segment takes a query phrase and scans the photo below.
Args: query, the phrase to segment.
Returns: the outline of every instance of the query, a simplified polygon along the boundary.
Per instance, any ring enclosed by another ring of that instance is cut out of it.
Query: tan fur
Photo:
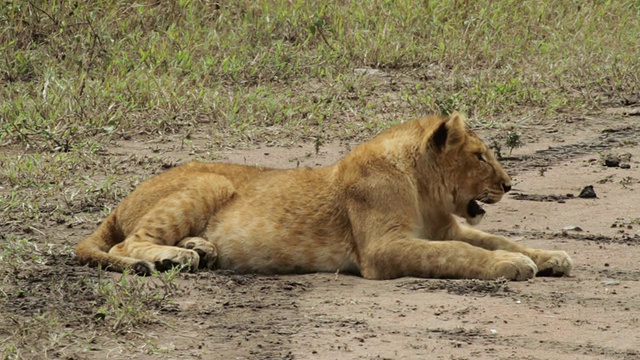
[[[335,165],[314,169],[279,170],[219,163],[191,163],[177,167],[144,182],[113,211],[94,233],[77,246],[76,253],[81,262],[105,266],[117,271],[131,269],[139,273],[149,273],[155,268],[162,270],[180,263],[193,271],[199,267],[229,269],[241,272],[277,273],[340,272],[356,273],[370,279],[387,279],[405,276],[491,279],[502,277],[518,280],[532,278],[539,272],[548,275],[568,275],[573,264],[566,252],[530,249],[501,237],[482,232],[461,224],[452,215],[459,215],[473,225],[482,219],[481,211],[470,211],[469,205],[475,198],[487,203],[496,203],[510,187],[510,179],[484,143],[466,127],[462,114],[447,117],[431,116],[397,125],[359,146]]]

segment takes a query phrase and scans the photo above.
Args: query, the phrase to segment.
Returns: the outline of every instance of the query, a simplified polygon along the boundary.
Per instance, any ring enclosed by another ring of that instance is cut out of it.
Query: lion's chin
[[[476,225],[480,223],[486,213],[486,212],[479,204],[476,200],[472,200],[468,202],[467,209],[467,215],[465,218],[468,224],[472,225]]]

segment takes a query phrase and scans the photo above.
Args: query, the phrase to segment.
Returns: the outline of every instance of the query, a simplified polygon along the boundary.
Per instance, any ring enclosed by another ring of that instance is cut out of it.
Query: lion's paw
[[[495,257],[494,262],[491,268],[491,277],[496,278],[503,277],[510,280],[522,281],[533,278],[538,271],[536,264],[527,256],[519,253],[498,250],[494,251]]]
[[[153,264],[143,260],[140,260],[132,265],[130,269],[134,273],[132,274],[143,276],[148,276],[152,274],[155,267]]]
[[[211,243],[203,238],[197,237],[190,237],[186,238],[179,242],[177,246],[197,252],[199,256],[199,263],[198,267],[202,269],[203,268],[212,269],[215,267],[217,260],[217,250],[215,246]]]
[[[167,247],[160,255],[154,263],[156,270],[161,271],[166,271],[176,267],[182,267],[185,271],[193,272],[198,269],[200,258],[199,254],[193,250],[184,249],[173,247]]]
[[[533,254],[532,258],[536,264],[538,268],[537,276],[552,276],[556,277],[570,275],[573,265],[573,263],[569,255],[564,251],[556,251],[536,250]]]

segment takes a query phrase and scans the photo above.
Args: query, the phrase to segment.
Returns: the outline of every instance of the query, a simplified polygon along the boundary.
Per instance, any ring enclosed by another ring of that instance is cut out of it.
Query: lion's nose
[[[511,184],[504,183],[503,182],[502,187],[505,193],[509,192],[510,191],[512,187]]]

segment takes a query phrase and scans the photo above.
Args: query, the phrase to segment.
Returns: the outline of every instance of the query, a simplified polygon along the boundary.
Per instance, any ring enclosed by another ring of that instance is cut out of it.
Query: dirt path
[[[301,276],[241,276],[219,271],[179,275],[171,282],[142,279],[140,288],[160,289],[166,300],[147,298],[140,289],[140,301],[152,309],[144,314],[150,319],[115,335],[104,325],[86,319],[111,321],[117,309],[100,312],[110,303],[83,284],[96,280],[100,276],[111,280],[115,289],[122,285],[120,276],[78,266],[70,253],[43,253],[42,264],[27,264],[19,270],[0,307],[5,330],[0,330],[0,345],[20,347],[23,358],[60,358],[79,359],[112,358],[326,359],[640,359],[640,208],[638,195],[640,178],[640,129],[633,119],[590,121],[588,126],[563,125],[532,129],[528,143],[502,162],[514,176],[514,191],[500,203],[485,207],[489,213],[479,228],[506,235],[529,246],[567,250],[575,261],[573,277],[535,279],[527,282],[403,279],[388,281],[370,281],[340,274],[313,274]],[[286,167],[323,165],[333,162],[350,148],[347,144],[324,144],[317,155],[312,144],[287,149],[266,147],[249,151],[229,151],[218,154],[228,161]],[[71,245],[94,229],[92,223],[73,228],[65,227],[49,230]],[[109,156],[125,155],[131,151],[148,151],[149,145],[122,142]],[[605,167],[601,163],[608,152],[621,158],[631,168]],[[592,185],[598,198],[577,197],[586,185]],[[188,154],[174,152],[165,154],[170,161],[185,158]],[[491,131],[480,131],[483,137],[491,138]],[[66,312],[69,317],[53,317]]]

